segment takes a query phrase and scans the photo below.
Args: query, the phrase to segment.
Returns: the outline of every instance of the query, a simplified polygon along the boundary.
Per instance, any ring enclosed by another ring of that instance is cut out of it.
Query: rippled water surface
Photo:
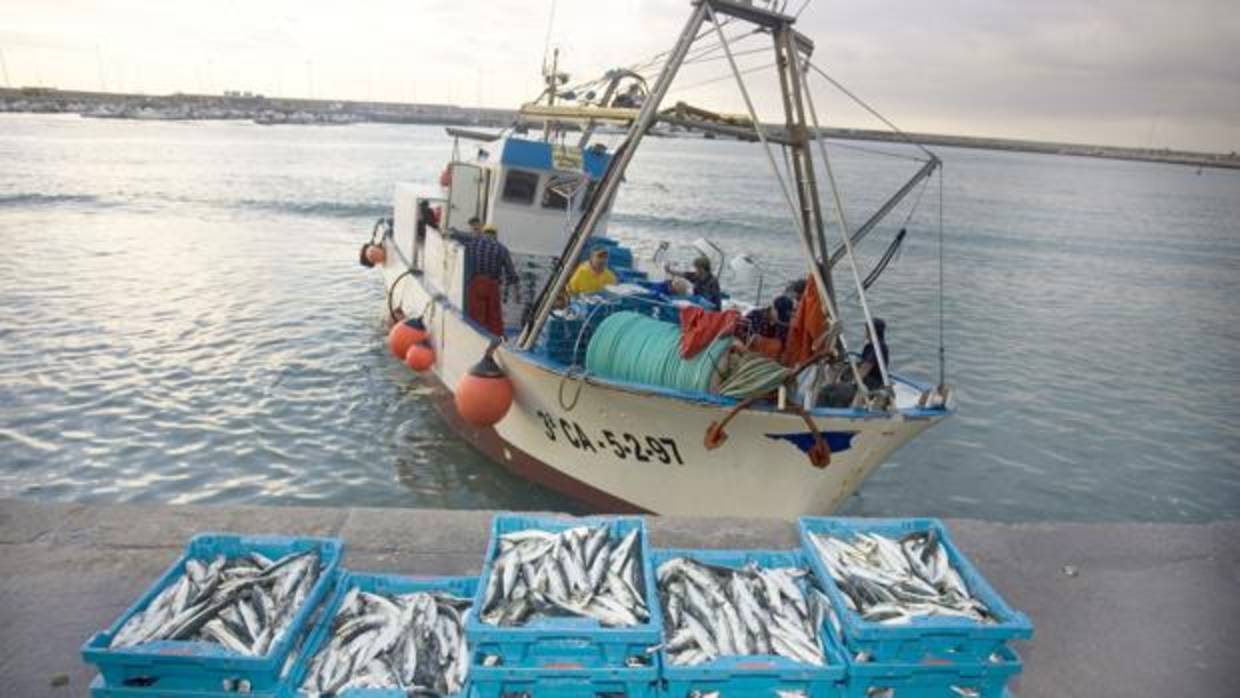
[[[570,501],[504,473],[448,433],[408,371],[384,352],[380,277],[357,266],[355,250],[375,217],[386,214],[394,180],[422,182],[430,191],[451,147],[441,129],[403,126],[263,127],[245,123],[157,123],[4,115],[0,123],[0,495],[86,501],[276,503],[473,508],[576,508]],[[1240,515],[1240,173],[1125,162],[944,149],[945,335],[948,380],[958,387],[959,414],[896,454],[846,507],[847,513],[962,516],[1011,520],[1203,520]],[[659,139],[640,152],[618,204],[614,232],[645,255],[662,236],[710,237],[728,251],[762,257],[769,289],[801,270],[786,214],[757,145]],[[938,186],[929,188],[910,224],[906,247],[871,292],[871,303],[886,320],[897,371],[932,380],[937,377]],[[841,148],[834,162],[854,226],[913,168],[907,161]],[[907,213],[908,203],[864,245],[865,272]]]

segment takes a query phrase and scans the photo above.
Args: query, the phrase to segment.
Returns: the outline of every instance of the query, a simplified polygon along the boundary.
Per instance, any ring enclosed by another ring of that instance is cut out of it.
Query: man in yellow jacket
[[[617,283],[617,277],[607,264],[608,260],[608,252],[606,247],[600,246],[593,249],[587,261],[581,263],[568,282],[566,289],[569,296],[587,293],[595,293],[601,291],[607,286]]]

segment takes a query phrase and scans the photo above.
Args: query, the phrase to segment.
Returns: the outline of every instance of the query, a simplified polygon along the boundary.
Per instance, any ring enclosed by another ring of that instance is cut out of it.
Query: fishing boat
[[[881,386],[871,389],[860,379],[858,352],[846,344],[833,275],[855,282],[863,312],[851,320],[875,331],[853,246],[940,164],[928,150],[923,166],[867,222],[854,228],[846,224],[809,89],[813,42],[794,28],[795,19],[775,7],[729,0],[694,0],[684,27],[652,82],[624,70],[612,71],[589,93],[565,91],[562,74],[547,70],[544,94],[520,110],[523,124],[542,124],[542,138],[521,127],[494,133],[451,127],[452,153],[436,192],[422,194],[414,184],[397,183],[392,217],[381,219],[361,253],[363,264],[383,270],[393,350],[420,373],[443,417],[467,442],[504,468],[604,511],[694,515],[788,516],[832,512],[894,451],[951,414],[951,392],[941,379],[935,386],[895,374],[877,357]],[[809,293],[827,329],[811,338],[813,351],[794,365],[753,359],[761,379],[748,390],[722,390],[737,378],[724,372],[751,357],[722,331],[692,360],[667,351],[668,337],[683,349],[685,313],[716,313],[742,304],[727,298],[719,306],[696,296],[670,293],[639,268],[630,250],[608,235],[610,214],[631,158],[656,124],[761,142],[789,206],[795,241],[805,252]],[[472,312],[468,220],[497,226],[520,280],[502,302],[502,331],[483,325]],[[738,116],[663,101],[690,51],[703,51],[702,42],[727,59],[750,113]],[[768,35],[777,61],[786,125],[776,128],[759,122],[723,26],[747,26]],[[595,248],[607,248],[617,283],[598,293],[565,297],[564,291],[581,260]],[[826,405],[817,398],[831,381],[851,382],[856,393],[845,405]],[[614,150],[592,141],[596,128],[622,126],[624,139]],[[823,164],[835,198],[831,217],[820,199],[816,177]],[[617,100],[626,81],[637,82],[639,99]],[[833,247],[825,236],[832,225],[843,233]]]

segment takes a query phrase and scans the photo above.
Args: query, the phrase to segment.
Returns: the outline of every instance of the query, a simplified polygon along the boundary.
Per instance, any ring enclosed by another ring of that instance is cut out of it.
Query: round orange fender
[[[383,265],[386,260],[386,254],[385,249],[380,245],[372,244],[367,247],[365,254],[367,260],[373,265]]]
[[[429,342],[429,338],[425,337],[412,345],[407,352],[405,359],[406,364],[413,370],[418,372],[422,372],[427,370],[433,366],[435,359],[435,353],[433,348]]]
[[[457,385],[455,393],[455,404],[458,412],[464,421],[471,425],[481,427],[491,426],[502,420],[511,406],[514,393],[512,383],[488,353],[483,359],[473,366]]]
[[[420,317],[415,317],[393,325],[388,337],[389,348],[394,356],[401,360],[405,360],[410,348],[417,342],[427,337],[427,331]]]

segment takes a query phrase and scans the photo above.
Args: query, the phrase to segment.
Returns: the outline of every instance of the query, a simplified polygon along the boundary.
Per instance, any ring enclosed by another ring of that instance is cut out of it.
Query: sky
[[[641,62],[671,46],[689,16],[689,0],[245,0],[0,0],[0,55],[6,84],[154,93],[246,90],[273,96],[428,102],[513,108],[538,94],[545,46],[557,47],[571,84],[594,78],[609,68]],[[813,62],[908,131],[1224,152],[1240,151],[1240,14],[1234,0],[810,0],[796,26],[816,42]],[[717,51],[682,69],[670,98],[725,111],[745,110],[734,79],[727,78],[727,60]],[[780,106],[770,62],[768,35],[743,35],[738,24],[724,27],[732,42],[745,79],[763,119],[778,120]],[[821,81],[813,84],[818,111],[826,124],[866,128],[880,125]],[[804,0],[788,0],[789,13]]]

